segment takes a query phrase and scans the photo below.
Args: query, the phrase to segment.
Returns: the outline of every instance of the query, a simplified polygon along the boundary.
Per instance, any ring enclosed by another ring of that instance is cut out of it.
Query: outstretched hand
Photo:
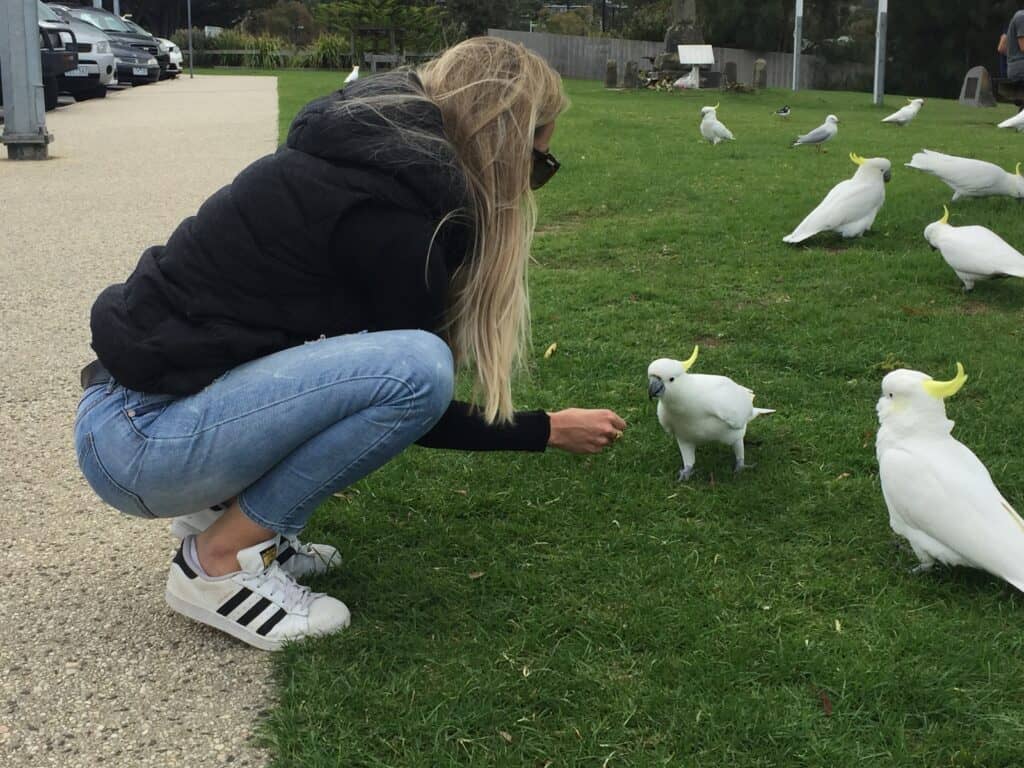
[[[570,408],[549,414],[551,428],[548,445],[573,453],[582,454],[590,454],[597,453],[620,438],[627,426],[626,422],[612,411],[604,409],[592,409]]]

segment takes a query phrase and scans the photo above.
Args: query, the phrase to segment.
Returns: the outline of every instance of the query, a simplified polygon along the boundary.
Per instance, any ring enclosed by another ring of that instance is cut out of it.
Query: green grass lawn
[[[604,456],[470,454],[415,449],[322,508],[305,535],[341,546],[346,566],[314,586],[346,601],[355,616],[347,633],[292,648],[276,658],[281,695],[263,730],[279,766],[854,766],[1011,766],[1024,756],[1024,599],[997,579],[961,568],[912,577],[913,555],[895,545],[877,478],[874,406],[884,372],[905,365],[948,379],[963,360],[971,381],[947,406],[958,436],[982,458],[1007,498],[1024,507],[1022,366],[1024,282],[982,283],[970,296],[921,235],[952,194],[937,179],[902,167],[922,147],[991,160],[1009,169],[1024,156],[1024,136],[993,128],[1011,109],[977,110],[929,99],[915,123],[903,130],[878,121],[905,101],[889,96],[887,112],[873,107],[867,94],[768,91],[755,96],[608,92],[593,83],[571,82],[572,108],[560,122],[553,146],[564,169],[538,196],[541,214],[530,277],[534,325],[531,372],[517,387],[521,407],[610,407],[631,423],[624,439]],[[696,342],[702,347],[695,371],[728,375],[757,390],[757,405],[779,409],[749,429],[747,456],[758,468],[733,477],[729,448],[700,449],[694,481],[676,484],[679,455],[646,397],[646,366],[657,356],[686,357]],[[826,234],[795,248],[780,241],[836,182],[853,174],[850,151],[893,161],[893,179],[872,233],[850,242]],[[994,198],[952,204],[952,224],[984,224],[1024,248],[1024,209],[1015,201]],[[282,130],[301,103],[341,84],[343,73],[284,73],[279,78]],[[843,121],[826,154],[786,148],[794,135],[817,126],[830,111]],[[715,148],[698,141],[699,107],[720,100],[719,117],[738,138]],[[788,123],[770,114],[785,102],[794,108]],[[549,361],[541,353],[553,341],[559,349]]]

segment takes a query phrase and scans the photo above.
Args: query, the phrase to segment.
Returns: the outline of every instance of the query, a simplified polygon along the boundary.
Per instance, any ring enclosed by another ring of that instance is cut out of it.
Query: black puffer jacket
[[[304,107],[292,124],[286,144],[275,153],[254,162],[179,225],[165,245],[147,248],[129,280],[103,290],[91,312],[92,345],[102,363],[120,384],[139,391],[183,395],[197,392],[224,372],[240,364],[313,339],[363,331],[417,328],[437,332],[443,320],[450,277],[466,256],[469,234],[467,223],[446,223],[430,246],[440,220],[464,206],[464,181],[455,169],[438,108],[422,100],[407,101],[383,115],[358,99],[382,93],[423,93],[416,75],[400,73],[364,79]],[[420,441],[431,446],[476,449],[543,449],[548,438],[548,418],[541,412],[518,414],[515,427],[489,428],[463,403],[455,403],[433,432]],[[442,139],[432,145],[435,157],[410,145],[389,121]]]

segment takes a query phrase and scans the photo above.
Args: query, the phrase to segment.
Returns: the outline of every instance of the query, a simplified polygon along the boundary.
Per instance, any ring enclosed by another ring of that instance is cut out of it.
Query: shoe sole
[[[168,588],[165,592],[165,599],[169,607],[181,614],[195,621],[212,627],[232,636],[249,645],[265,651],[279,651],[284,641],[271,639],[253,633],[215,612],[195,605],[185,601],[174,594]]]

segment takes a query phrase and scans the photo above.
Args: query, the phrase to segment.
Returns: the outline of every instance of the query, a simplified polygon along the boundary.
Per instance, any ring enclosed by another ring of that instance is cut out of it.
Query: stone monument
[[[757,58],[754,63],[753,76],[752,84],[755,89],[759,90],[767,88],[767,64],[766,60],[762,58]]]
[[[630,60],[626,62],[623,81],[623,87],[627,89],[632,89],[639,88],[640,84],[639,79],[638,62]]]
[[[609,59],[606,65],[606,71],[604,84],[606,88],[618,88],[617,60]]]
[[[959,104],[977,107],[996,107],[996,101],[992,91],[992,83],[991,78],[986,68],[982,66],[975,66],[968,71],[965,77],[959,97]]]
[[[738,82],[737,65],[735,61],[727,61],[724,66],[723,75],[724,85],[728,86]]]

